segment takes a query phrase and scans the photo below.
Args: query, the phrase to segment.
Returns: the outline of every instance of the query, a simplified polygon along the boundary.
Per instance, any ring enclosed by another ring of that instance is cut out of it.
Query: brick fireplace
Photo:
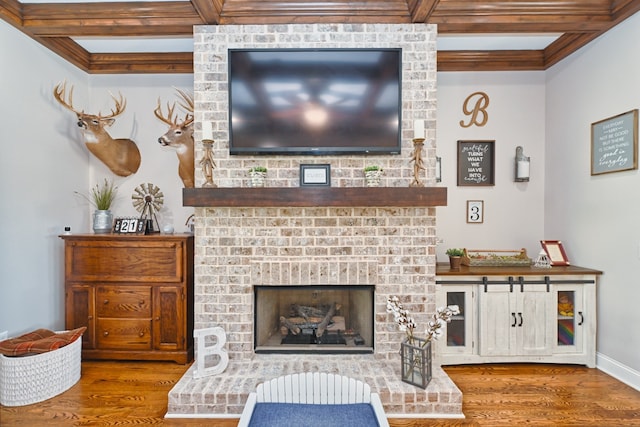
[[[248,394],[258,383],[286,373],[317,371],[341,374],[363,380],[379,393],[388,416],[461,416],[462,394],[440,367],[434,366],[433,379],[425,391],[400,381],[399,349],[403,336],[386,312],[386,298],[397,294],[422,328],[435,308],[435,205],[422,200],[427,189],[407,189],[412,179],[412,120],[425,118],[428,130],[423,154],[426,166],[423,177],[427,187],[435,185],[436,29],[431,25],[308,24],[293,25],[207,26],[194,28],[195,108],[196,122],[213,121],[216,189],[185,189],[185,205],[195,206],[195,329],[222,326],[227,334],[228,369],[219,375],[194,380],[192,366],[169,394],[168,417],[238,417]],[[403,47],[403,133],[402,154],[394,156],[335,156],[303,158],[290,156],[230,156],[228,152],[227,49],[251,47]],[[373,352],[368,354],[256,354],[254,346],[254,286],[375,286]],[[331,190],[298,188],[299,163],[331,163]],[[363,167],[374,162],[386,169],[382,185],[390,189],[364,189]],[[247,169],[262,164],[270,170],[266,189],[248,189]],[[201,170],[196,170],[197,188],[205,182]],[[202,158],[202,144],[196,144],[196,158]],[[201,128],[198,123],[195,138],[200,140]],[[327,203],[325,194],[334,194]],[[398,193],[402,202],[393,202]]]

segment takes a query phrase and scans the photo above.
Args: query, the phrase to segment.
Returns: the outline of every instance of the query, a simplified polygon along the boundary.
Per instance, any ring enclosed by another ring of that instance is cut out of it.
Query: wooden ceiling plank
[[[224,0],[191,0],[193,7],[196,11],[204,24],[214,25],[219,23],[224,4]]]
[[[91,55],[89,69],[92,74],[131,74],[158,73],[193,74],[193,54],[189,52],[180,52],[178,53],[103,53]]]
[[[414,23],[423,23],[427,21],[431,16],[441,0],[415,0],[415,8],[411,9],[412,21]]]
[[[446,51],[438,52],[437,59],[437,71],[468,71],[472,70],[479,71],[485,71],[544,70],[544,55],[542,50],[527,50],[523,51],[507,50],[500,51]]]
[[[7,22],[17,28],[21,30],[22,22],[22,7],[21,3],[16,0],[0,0],[0,17]]]
[[[71,39],[67,37],[35,37],[34,39],[52,51],[84,71],[89,73],[90,53],[83,48]]]

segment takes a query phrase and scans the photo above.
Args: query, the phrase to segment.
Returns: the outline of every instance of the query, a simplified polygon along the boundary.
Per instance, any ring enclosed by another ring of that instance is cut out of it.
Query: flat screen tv
[[[381,154],[399,154],[401,147],[401,49],[229,49],[229,62],[230,154],[292,154],[317,155],[362,153]]]

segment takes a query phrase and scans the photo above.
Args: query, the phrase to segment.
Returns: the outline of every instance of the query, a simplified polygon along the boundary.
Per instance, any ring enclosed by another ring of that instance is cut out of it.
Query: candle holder
[[[530,177],[530,157],[524,155],[522,146],[518,146],[516,149],[515,166],[515,182],[528,182]]]
[[[422,149],[424,145],[425,138],[413,138],[414,149],[413,154],[409,163],[414,162],[413,172],[414,178],[409,187],[424,187],[424,183],[420,179],[420,170],[425,170],[424,163],[422,157]]]
[[[203,139],[202,142],[204,149],[204,153],[202,158],[199,163],[201,165],[203,173],[205,177],[205,183],[201,186],[204,188],[212,188],[217,186],[213,181],[213,170],[216,168],[216,164],[213,158],[212,148],[214,141],[213,139]]]

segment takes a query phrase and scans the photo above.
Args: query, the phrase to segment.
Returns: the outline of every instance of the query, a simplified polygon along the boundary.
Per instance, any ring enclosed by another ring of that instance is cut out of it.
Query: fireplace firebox
[[[254,348],[256,353],[374,353],[374,285],[306,285],[304,286],[254,286]]]

